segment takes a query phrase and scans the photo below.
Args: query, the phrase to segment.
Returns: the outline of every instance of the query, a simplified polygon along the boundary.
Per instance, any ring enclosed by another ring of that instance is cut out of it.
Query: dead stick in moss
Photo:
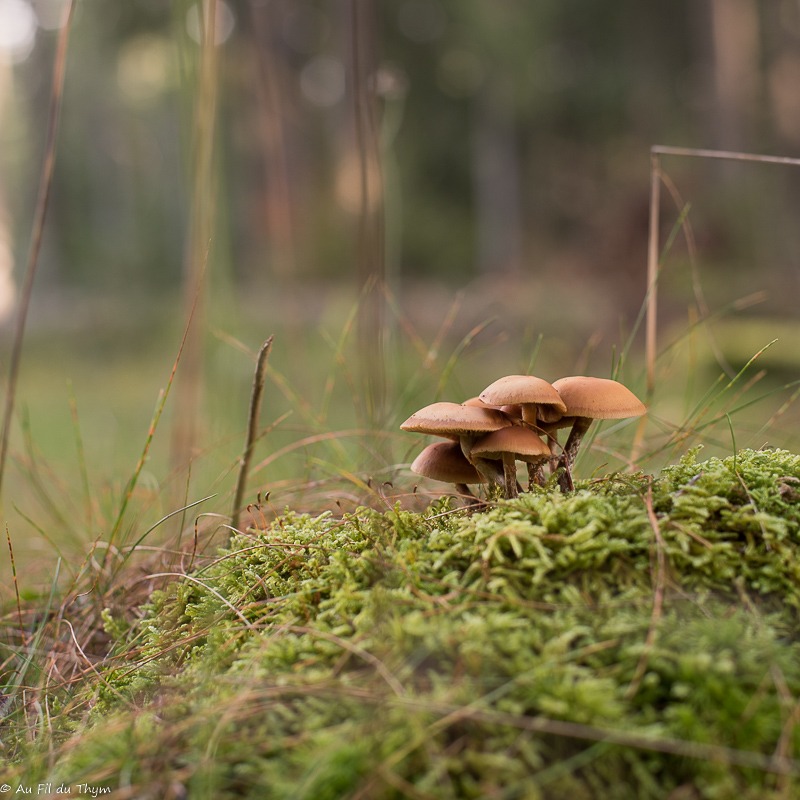
[[[643,650],[638,662],[632,679],[625,693],[625,698],[629,700],[634,697],[638,690],[646,670],[650,653],[655,643],[657,635],[657,629],[662,613],[666,579],[666,562],[665,547],[658,520],[653,507],[652,482],[651,478],[644,500],[648,519],[655,536],[656,558],[656,570],[652,613],[650,623]]]
[[[266,367],[274,336],[270,335],[262,346],[258,354],[251,393],[248,417],[248,426],[243,453],[241,458],[231,517],[232,517],[231,525],[234,530],[238,527],[251,459],[257,434],[258,424],[266,374]]]

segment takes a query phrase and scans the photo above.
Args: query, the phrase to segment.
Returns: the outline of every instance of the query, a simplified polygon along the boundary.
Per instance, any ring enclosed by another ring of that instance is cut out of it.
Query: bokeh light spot
[[[37,19],[34,9],[27,0],[0,0],[0,49],[11,62],[23,62],[30,54],[34,46],[37,27]]]
[[[216,16],[214,28],[214,43],[219,46],[229,39],[235,27],[236,19],[231,6],[224,0],[216,0]],[[197,3],[188,10],[186,18],[186,28],[189,35],[195,42],[200,43],[203,37],[202,24],[200,16],[200,7]],[[204,6],[208,5],[207,0]]]
[[[325,108],[329,108],[341,101],[345,92],[345,68],[341,61],[329,56],[318,56],[310,61],[302,70],[300,76],[300,87],[305,98],[314,105]]]
[[[148,105],[155,101],[174,84],[175,73],[170,43],[166,38],[153,35],[144,35],[134,38],[125,44],[120,53],[117,64],[117,82],[121,93],[124,98],[135,105],[142,106]]]

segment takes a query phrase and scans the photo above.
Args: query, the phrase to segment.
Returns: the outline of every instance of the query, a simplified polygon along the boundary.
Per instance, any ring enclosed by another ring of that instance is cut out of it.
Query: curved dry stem
[[[563,470],[559,476],[558,481],[562,491],[570,491],[574,490],[574,485],[571,474],[571,468],[575,461],[580,444],[586,432],[590,426],[593,420],[587,417],[576,417],[558,462],[558,468]]]

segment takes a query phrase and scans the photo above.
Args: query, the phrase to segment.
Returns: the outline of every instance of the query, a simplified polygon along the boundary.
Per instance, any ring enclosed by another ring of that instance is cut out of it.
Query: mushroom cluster
[[[571,472],[581,441],[593,420],[618,419],[641,416],[646,410],[640,400],[622,384],[614,380],[582,376],[564,377],[551,384],[540,378],[528,375],[509,375],[496,380],[478,396],[462,403],[436,402],[412,414],[400,427],[405,431],[434,435],[449,440],[428,445],[412,463],[411,468],[417,474],[437,480],[455,484],[459,493],[476,499],[468,484],[500,485],[506,498],[516,497],[521,488],[517,480],[516,461],[527,463],[529,492],[535,485],[545,485],[544,467],[548,463],[550,472],[558,475],[558,483],[563,492],[574,489]],[[562,428],[571,428],[563,448],[558,442],[558,431]]]

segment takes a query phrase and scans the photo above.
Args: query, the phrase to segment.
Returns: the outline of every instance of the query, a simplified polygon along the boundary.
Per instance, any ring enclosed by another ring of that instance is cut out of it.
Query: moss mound
[[[800,796],[800,602],[800,457],[784,451],[743,451],[735,457],[697,462],[695,451],[657,477],[621,475],[585,485],[569,496],[542,490],[472,516],[441,503],[422,514],[364,509],[343,518],[286,514],[261,536],[237,536],[213,564],[155,595],[144,622],[127,633],[109,617],[109,627],[132,660],[105,670],[89,720],[74,722],[55,758],[29,759],[19,774],[24,780],[104,785],[134,797],[387,798],[674,798],[772,798]]]

